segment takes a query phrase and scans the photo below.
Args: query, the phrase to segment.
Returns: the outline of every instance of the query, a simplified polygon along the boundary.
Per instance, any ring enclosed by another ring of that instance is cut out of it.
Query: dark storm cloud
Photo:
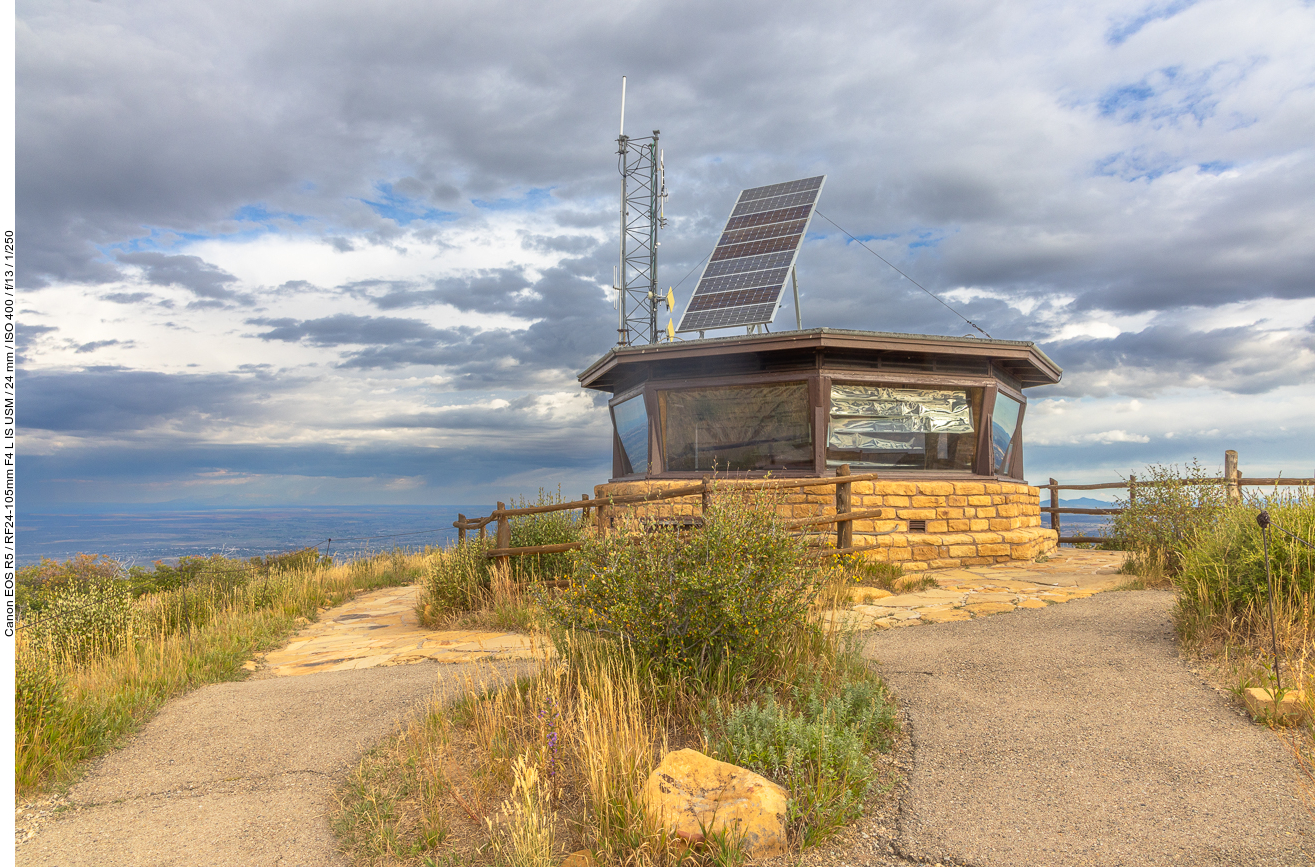
[[[123,304],[134,304],[151,298],[151,293],[141,292],[126,293],[120,292],[118,293],[110,293],[100,296],[103,298],[114,303]]]
[[[420,285],[396,281],[361,281],[343,288],[384,310],[418,308],[436,304],[449,305],[463,312],[507,314],[535,321],[524,329],[437,328],[415,319],[344,314],[312,320],[253,318],[246,323],[269,329],[254,335],[268,341],[301,342],[324,347],[365,347],[344,352],[342,368],[388,370],[411,365],[443,367],[461,388],[506,388],[529,379],[559,378],[558,370],[578,371],[597,357],[615,339],[612,315],[596,284],[578,272],[591,266],[571,259],[560,266],[546,269],[538,281],[529,281],[520,269],[494,269],[459,278],[447,278]]]
[[[347,314],[341,314],[312,320],[254,318],[246,320],[247,324],[269,327],[269,331],[254,335],[266,341],[302,342],[323,347],[345,345],[448,342],[462,339],[461,330],[437,329],[417,320],[388,317],[372,317]]]
[[[94,341],[78,345],[76,346],[75,353],[82,354],[94,352],[100,349],[112,346],[119,346],[130,347],[134,345],[134,341],[120,341],[116,339]]]
[[[148,283],[156,285],[174,285],[188,289],[201,299],[216,301],[249,300],[244,296],[228,288],[228,284],[238,282],[236,277],[196,256],[186,255],[168,255],[156,252],[119,253],[117,260],[124,264],[140,266]]]
[[[19,426],[26,430],[44,430],[62,433],[109,434],[150,429],[175,422],[193,422],[200,416],[212,419],[241,419],[261,413],[255,403],[272,391],[294,388],[294,383],[286,380],[275,383],[267,379],[219,374],[198,375],[174,374],[109,367],[72,372],[47,371],[20,375],[19,386],[24,396]]]
[[[1056,342],[1042,347],[1065,371],[1064,383],[1037,392],[1044,396],[1067,395],[1073,396],[1113,394],[1149,395],[1173,387],[1205,387],[1238,394],[1261,394],[1283,386],[1308,384],[1315,376],[1315,335],[1308,330],[1292,333],[1267,332],[1250,325],[1201,331],[1174,325],[1160,325],[1106,339],[1087,338]]]
[[[532,287],[520,269],[496,269],[463,278],[447,278],[435,281],[430,288],[392,287],[383,295],[371,298],[371,303],[383,310],[421,306],[437,303],[450,305],[460,310],[490,313],[515,313],[518,302],[515,296]]]
[[[824,1],[804,16],[787,3],[665,4],[622,11],[584,3],[566,18],[553,7],[498,4],[322,9],[308,18],[293,6],[259,4],[259,29],[244,26],[244,7],[202,26],[187,7],[148,3],[113,14],[124,39],[97,39],[105,9],[51,6],[24,8],[19,50],[20,218],[33,227],[25,272],[96,281],[114,276],[93,246],[141,235],[142,225],[201,232],[242,231],[241,209],[259,200],[268,211],[308,215],[333,229],[325,240],[345,251],[348,233],[385,238],[400,224],[377,208],[382,189],[407,214],[521,200],[536,189],[569,203],[612,194],[617,76],[630,73],[630,132],[662,126],[671,195],[663,268],[679,275],[699,261],[739,187],[821,171],[830,174],[822,208],[859,235],[895,233],[905,245],[922,229],[942,230],[946,242],[918,273],[940,289],[969,285],[1028,294],[1069,293],[1081,309],[1143,310],[1262,297],[1310,297],[1315,251],[1311,236],[1315,165],[1308,157],[1195,190],[1183,212],[1179,194],[1198,167],[1262,163],[1305,152],[1310,124],[1300,120],[1234,141],[1229,131],[1256,123],[1233,115],[1253,97],[1254,51],[1166,63],[1121,56],[1151,28],[1181,27],[1190,4],[1181,1],[1092,12],[1110,47],[1089,57],[1083,76],[1068,79],[1040,60],[1057,47],[1026,40],[1047,12],[955,4],[879,5]],[[609,226],[616,217],[591,207],[557,215],[562,225]],[[526,236],[528,246],[584,252],[588,241]],[[405,166],[394,179],[373,175],[385,140],[389,162]],[[1178,119],[1191,120],[1192,139],[1177,137]],[[863,287],[836,283],[824,290],[839,296]]]

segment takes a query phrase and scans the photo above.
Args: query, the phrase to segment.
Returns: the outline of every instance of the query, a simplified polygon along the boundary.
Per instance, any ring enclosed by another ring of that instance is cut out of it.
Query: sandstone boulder
[[[691,843],[703,842],[703,832],[716,833],[726,830],[742,841],[743,850],[751,859],[768,858],[786,853],[786,792],[782,787],[749,770],[713,759],[695,750],[684,749],[668,753],[647,780],[643,791],[646,812],[654,821]]]

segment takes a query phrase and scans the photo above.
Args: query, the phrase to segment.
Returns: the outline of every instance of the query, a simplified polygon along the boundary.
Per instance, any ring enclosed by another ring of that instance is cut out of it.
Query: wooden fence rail
[[[585,494],[579,500],[547,505],[508,509],[503,502],[488,516],[469,518],[460,513],[453,525],[458,531],[459,540],[465,540],[467,531],[478,531],[480,538],[485,538],[487,525],[496,524],[494,547],[487,551],[486,557],[501,559],[517,556],[565,552],[583,546],[580,542],[514,547],[510,543],[510,518],[581,509],[586,520],[593,509],[598,528],[604,527],[609,509],[645,504],[698,495],[702,512],[706,513],[712,489],[775,490],[810,487],[835,487],[835,514],[783,521],[786,528],[799,529],[836,525],[834,549],[828,548],[825,553],[854,553],[872,546],[853,546],[853,520],[883,517],[883,509],[852,511],[852,482],[878,480],[878,473],[850,474],[849,465],[842,465],[834,477],[770,480],[714,480],[706,475],[699,483],[640,495],[594,499]],[[1062,484],[1052,477],[1043,488],[1049,490],[1050,505],[1041,507],[1041,513],[1050,515],[1050,527],[1060,534],[1059,543],[1092,542],[1093,536],[1062,536],[1061,514],[1110,516],[1122,513],[1125,509],[1065,507],[1059,505],[1059,491],[1128,490],[1128,501],[1135,502],[1137,489],[1184,484],[1224,484],[1230,499],[1240,500],[1243,487],[1296,486],[1315,486],[1315,478],[1244,478],[1237,467],[1237,452],[1230,450],[1225,453],[1225,474],[1218,478],[1148,481],[1139,481],[1133,473],[1123,481],[1088,484]]]
[[[1127,489],[1129,503],[1135,503],[1137,489],[1188,484],[1220,484],[1225,486],[1229,499],[1240,502],[1243,487],[1302,486],[1315,486],[1315,478],[1244,478],[1238,468],[1237,452],[1229,449],[1225,452],[1224,475],[1216,478],[1146,481],[1138,481],[1135,474],[1130,474],[1128,480],[1115,482],[1088,484],[1061,484],[1051,477],[1047,485],[1040,486],[1049,490],[1050,505],[1039,510],[1044,514],[1049,514],[1051,528],[1059,534],[1059,543],[1078,543],[1094,541],[1092,536],[1062,536],[1060,514],[1084,515],[1115,515],[1125,512],[1124,508],[1097,509],[1060,506],[1058,492],[1062,490],[1079,491]]]
[[[777,480],[715,480],[706,476],[697,484],[626,497],[614,497],[592,500],[585,494],[580,500],[508,510],[501,501],[490,515],[471,519],[460,513],[453,525],[458,531],[458,541],[465,541],[467,531],[477,530],[480,538],[486,538],[486,527],[491,523],[496,524],[494,547],[485,552],[487,557],[502,560],[515,556],[565,552],[583,546],[579,542],[550,545],[513,547],[510,543],[510,518],[581,509],[587,519],[590,509],[595,511],[597,524],[601,529],[606,519],[606,510],[618,507],[646,504],[696,495],[700,496],[701,511],[706,512],[712,488],[738,490],[778,490],[808,487],[835,487],[836,513],[832,515],[786,521],[784,526],[794,529],[837,524],[835,550],[827,553],[848,553],[865,549],[853,547],[853,520],[882,517],[881,509],[852,511],[852,483],[859,481],[876,481],[879,473],[851,474],[849,465],[842,465],[835,476]]]

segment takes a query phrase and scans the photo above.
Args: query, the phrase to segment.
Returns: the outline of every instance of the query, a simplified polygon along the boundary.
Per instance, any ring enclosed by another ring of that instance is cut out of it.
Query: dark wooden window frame
[[[615,394],[608,402],[613,434],[613,482],[653,479],[696,479],[708,474],[704,472],[665,471],[665,442],[658,416],[658,392],[670,390],[740,386],[806,381],[813,418],[814,467],[810,470],[777,470],[771,475],[784,478],[830,475],[826,467],[826,436],[830,413],[830,387],[832,382],[899,387],[950,388],[982,388],[982,406],[976,462],[973,471],[891,471],[901,479],[919,478],[964,480],[992,478],[1004,481],[1023,481],[1023,465],[1021,432],[1028,402],[1013,377],[992,366],[992,376],[911,372],[825,367],[825,359],[818,357],[814,365],[750,374],[646,380]],[[649,434],[649,470],[622,476],[622,449],[612,410],[617,404],[643,394]],[[1022,406],[1013,436],[1017,439],[1010,466],[1001,475],[994,472],[990,438],[996,394],[1002,392],[1019,401]],[[739,471],[727,475],[738,479],[765,476],[767,471]]]

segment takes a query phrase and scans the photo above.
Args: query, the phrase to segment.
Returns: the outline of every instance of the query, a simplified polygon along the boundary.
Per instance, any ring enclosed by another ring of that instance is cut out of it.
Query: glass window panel
[[[1002,393],[997,393],[992,422],[992,448],[995,473],[1005,473],[1012,462],[1012,450],[1015,433],[1017,428],[1022,406],[1020,402]]]
[[[649,443],[648,420],[642,393],[614,406],[613,415],[617,433],[621,442],[625,467],[625,475],[648,472],[649,466],[648,448]]]
[[[979,409],[980,391],[963,389],[927,389],[837,384],[831,386],[831,413],[827,445],[827,466],[837,466],[847,463],[852,467],[867,469],[972,470],[976,447],[976,417]]]
[[[811,469],[813,465],[812,431],[809,422],[807,383],[785,383],[768,385],[724,387],[664,391],[658,396],[665,449],[665,468],[673,471],[720,471]]]

